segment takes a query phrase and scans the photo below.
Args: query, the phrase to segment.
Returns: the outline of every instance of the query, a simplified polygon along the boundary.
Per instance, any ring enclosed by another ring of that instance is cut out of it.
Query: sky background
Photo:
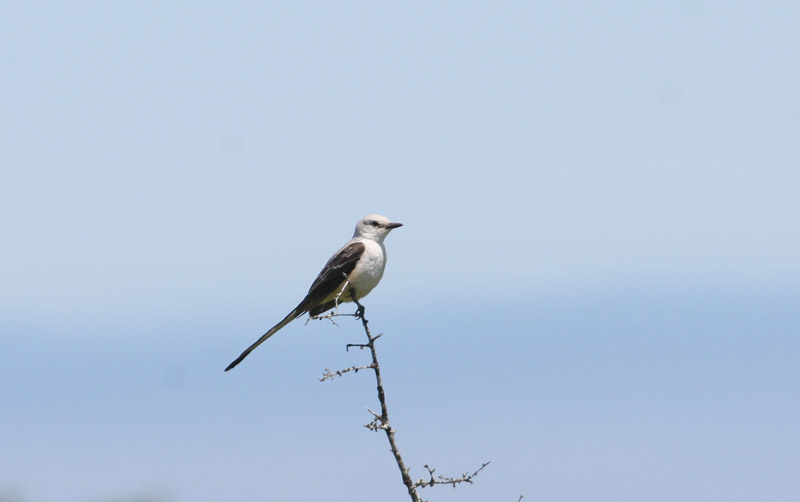
[[[618,501],[800,500],[800,311],[800,64],[799,2],[692,1],[661,2],[284,2],[0,2],[0,502],[186,502],[286,500],[407,501],[385,439],[362,428],[377,405],[371,375],[363,373],[320,384],[322,371],[364,363],[366,355],[343,350],[364,337],[357,323],[292,323],[229,374],[222,368],[295,305],[332,252],[348,240],[359,217],[375,211],[405,224],[386,239],[390,257],[383,283],[364,301],[373,330],[385,333],[379,345],[390,410],[399,445],[415,480],[427,462],[443,474],[459,475],[492,460],[472,485],[424,490],[423,498],[440,501]]]

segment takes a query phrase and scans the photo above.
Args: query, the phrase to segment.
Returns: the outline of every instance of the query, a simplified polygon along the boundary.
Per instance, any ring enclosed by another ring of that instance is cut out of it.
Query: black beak
[[[386,228],[391,229],[397,228],[403,226],[403,224],[401,223],[392,222],[385,225]]]

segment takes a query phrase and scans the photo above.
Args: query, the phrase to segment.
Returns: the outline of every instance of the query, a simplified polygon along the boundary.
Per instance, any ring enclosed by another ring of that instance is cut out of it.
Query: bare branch
[[[372,336],[368,325],[368,321],[364,316],[365,308],[357,299],[354,289],[351,288],[350,293],[352,300],[359,307],[355,314],[339,314],[335,311],[319,318],[330,318],[341,315],[349,315],[361,320],[367,339],[367,343],[359,344],[347,344],[346,349],[353,347],[361,349],[369,349],[372,357],[372,363],[362,366],[354,366],[334,372],[326,368],[321,381],[332,379],[350,372],[355,373],[363,369],[372,369],[375,374],[379,402],[381,407],[379,413],[369,408],[366,410],[374,417],[371,421],[363,426],[373,431],[385,431],[391,450],[401,474],[402,480],[407,489],[412,502],[424,502],[418,494],[417,489],[435,485],[448,484],[454,486],[463,483],[472,483],[474,478],[491,462],[486,462],[478,469],[471,473],[465,473],[460,477],[456,478],[439,475],[434,477],[435,469],[425,466],[429,474],[429,479],[425,480],[421,478],[417,481],[413,481],[400,453],[395,438],[396,430],[390,426],[389,416],[379,363],[375,346],[375,341],[383,335]]]

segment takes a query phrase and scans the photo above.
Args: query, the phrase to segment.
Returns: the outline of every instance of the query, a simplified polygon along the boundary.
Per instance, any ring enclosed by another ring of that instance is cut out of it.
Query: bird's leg
[[[358,319],[363,319],[365,311],[365,307],[358,301],[356,294],[355,289],[351,288],[350,293],[351,298],[353,302],[355,302],[358,308],[354,315]]]

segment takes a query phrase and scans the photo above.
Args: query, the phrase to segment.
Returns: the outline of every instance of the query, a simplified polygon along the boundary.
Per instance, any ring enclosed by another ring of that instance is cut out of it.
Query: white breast
[[[355,268],[348,277],[352,288],[354,288],[359,299],[364,297],[378,284],[382,277],[385,269],[386,261],[386,253],[384,245],[371,240],[366,239],[362,241],[366,247],[364,252]]]

